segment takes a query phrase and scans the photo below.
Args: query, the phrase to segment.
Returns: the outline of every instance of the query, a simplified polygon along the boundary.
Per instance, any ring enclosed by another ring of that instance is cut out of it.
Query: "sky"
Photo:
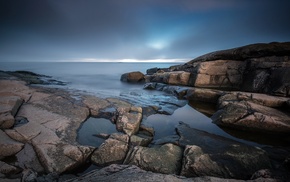
[[[204,54],[214,51],[232,48],[254,43],[283,42],[290,41],[290,0],[285,0],[0,0],[0,62],[19,61],[127,61],[187,61]]]

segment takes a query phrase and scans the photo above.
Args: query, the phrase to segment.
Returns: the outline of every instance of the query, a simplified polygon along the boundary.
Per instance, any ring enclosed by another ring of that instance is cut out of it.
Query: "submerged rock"
[[[266,152],[259,148],[250,146],[216,135],[212,134],[202,131],[191,128],[185,124],[181,124],[177,127],[177,131],[180,136],[179,142],[181,146],[185,146],[184,155],[182,166],[181,174],[188,177],[199,176],[212,176],[224,178],[246,179],[250,179],[251,175],[257,171],[261,169],[271,169],[271,164]]]

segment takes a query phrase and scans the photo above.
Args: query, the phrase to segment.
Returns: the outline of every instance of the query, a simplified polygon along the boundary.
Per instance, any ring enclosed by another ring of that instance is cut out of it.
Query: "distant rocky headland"
[[[152,142],[154,135],[154,128],[142,124],[142,118],[154,113],[158,113],[158,108],[152,106],[140,107],[119,98],[101,98],[83,93],[76,93],[59,88],[42,86],[51,84],[62,85],[66,84],[46,76],[24,71],[12,72],[0,71],[0,181],[180,181],[267,181],[287,181],[290,176],[290,42],[284,43],[255,44],[233,49],[210,53],[190,61],[184,64],[167,68],[154,68],[148,69],[145,75],[139,71],[123,74],[120,80],[128,82],[144,82],[144,88],[158,90],[173,94],[181,99],[185,99],[191,102],[202,102],[216,104],[216,111],[211,115],[213,122],[222,127],[228,127],[244,133],[258,133],[289,141],[289,146],[254,147],[220,136],[192,128],[185,123],[181,122],[176,127],[177,136],[165,138],[161,140]],[[90,117],[105,118],[113,122],[119,132],[111,134],[101,133],[96,133],[97,137],[104,137],[104,143],[98,147],[80,145],[77,141],[78,131],[83,122]],[[99,168],[86,173],[78,172],[92,163]]]

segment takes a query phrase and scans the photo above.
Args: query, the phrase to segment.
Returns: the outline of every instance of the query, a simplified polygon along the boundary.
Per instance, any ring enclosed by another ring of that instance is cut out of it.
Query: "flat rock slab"
[[[180,136],[181,137],[179,141],[180,145],[185,146],[183,162],[181,174],[188,177],[197,176],[212,176],[224,178],[246,179],[250,179],[252,174],[260,169],[264,169],[271,168],[271,164],[266,152],[259,148],[250,146],[216,135],[212,134],[202,131],[191,128],[185,124],[181,124],[177,127],[177,131]]]
[[[136,165],[141,168],[145,170],[161,173],[168,174],[178,174],[181,166],[180,167],[182,156],[182,149],[178,146],[171,144],[166,144],[159,147],[153,148],[149,148],[138,146],[131,148],[124,162],[124,164]]]
[[[95,164],[101,166],[103,166],[115,163],[118,164],[122,164],[124,159],[125,159],[128,149],[129,136],[128,135],[120,134],[112,134],[109,139],[106,140],[99,148],[94,151],[91,157],[91,161]]]
[[[256,131],[280,134],[286,134],[290,132],[290,118],[289,114],[287,114],[274,108],[263,106],[252,102],[244,101],[232,102],[226,103],[224,107],[212,117],[215,123],[219,125],[224,126],[240,129],[252,131]]]

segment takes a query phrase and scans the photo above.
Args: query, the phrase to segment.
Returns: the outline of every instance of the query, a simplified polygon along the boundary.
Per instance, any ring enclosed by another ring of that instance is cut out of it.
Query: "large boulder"
[[[138,71],[134,72],[124,73],[125,74],[121,75],[121,81],[126,82],[140,82],[144,81],[144,74]]]
[[[136,165],[145,170],[161,173],[168,174],[178,174],[181,166],[180,167],[182,156],[182,149],[178,146],[171,144],[166,144],[159,147],[153,148],[148,148],[139,146],[135,146],[135,147],[130,149],[124,162],[124,164]]]
[[[180,140],[179,141],[180,145],[185,147],[183,160],[182,165],[181,175],[189,177],[198,176],[212,176],[224,178],[245,179],[250,179],[251,175],[258,170],[263,169],[271,168],[271,164],[266,152],[259,148],[250,146],[216,135],[212,134],[202,131],[191,128],[187,124],[182,123],[177,127],[177,131],[180,136]]]
[[[191,74],[188,72],[180,71],[177,71],[173,72],[159,72],[155,73],[152,75],[148,75],[144,78],[146,78],[146,82],[159,82],[174,85],[191,85]]]
[[[95,164],[99,166],[103,166],[111,164],[122,164],[124,159],[125,159],[128,149],[128,145],[129,139],[128,135],[120,134],[112,134],[109,139],[106,140],[99,148],[94,151],[91,157],[91,161]]]

